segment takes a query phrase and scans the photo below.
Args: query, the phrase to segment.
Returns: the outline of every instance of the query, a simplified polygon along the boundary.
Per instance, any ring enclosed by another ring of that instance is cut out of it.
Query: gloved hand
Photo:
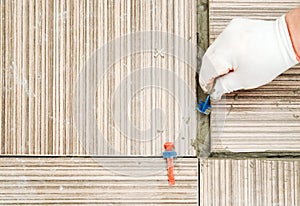
[[[274,21],[270,21],[243,19],[233,19],[227,27],[208,49],[205,54],[202,60],[202,64],[199,76],[200,85],[204,91],[211,94],[211,98],[215,100],[219,100],[223,94],[242,89],[250,89],[258,87],[270,82],[279,75],[292,66],[298,63],[297,57],[294,50],[290,37],[287,25],[285,19],[285,15]]]

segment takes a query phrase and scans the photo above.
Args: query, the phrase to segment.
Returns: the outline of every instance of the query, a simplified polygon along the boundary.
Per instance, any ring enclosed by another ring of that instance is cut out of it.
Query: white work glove
[[[233,19],[227,27],[207,50],[202,60],[202,64],[199,77],[200,85],[204,91],[211,94],[211,98],[215,100],[219,100],[223,94],[242,89],[250,89],[258,87],[270,82],[279,75],[292,66],[298,63],[297,58],[290,37],[284,15],[275,21],[268,21],[244,19],[241,18]]]

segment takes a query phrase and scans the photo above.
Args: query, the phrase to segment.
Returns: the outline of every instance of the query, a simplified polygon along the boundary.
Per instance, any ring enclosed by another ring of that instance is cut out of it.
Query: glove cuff
[[[288,52],[289,57],[291,61],[295,61],[295,64],[299,62],[300,62],[300,57],[296,50],[296,48],[293,41],[292,40],[290,30],[287,23],[286,22],[285,15],[283,15],[277,20],[278,24],[277,23],[279,34],[280,36],[286,49]]]

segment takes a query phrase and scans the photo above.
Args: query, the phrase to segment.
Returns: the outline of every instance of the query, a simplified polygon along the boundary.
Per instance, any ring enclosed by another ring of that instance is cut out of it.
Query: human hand
[[[274,21],[253,20],[240,18],[232,20],[228,26],[208,49],[205,54],[202,60],[202,64],[199,77],[200,85],[204,91],[211,94],[211,98],[218,101],[224,93],[228,93],[242,89],[251,89],[261,86],[270,82],[279,75],[292,66],[298,63],[297,57],[294,50],[290,37],[288,28],[285,19],[285,15]]]

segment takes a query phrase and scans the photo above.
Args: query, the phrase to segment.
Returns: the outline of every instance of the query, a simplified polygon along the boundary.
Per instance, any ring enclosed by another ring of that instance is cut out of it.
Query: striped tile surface
[[[246,91],[240,91],[226,96],[224,100],[219,103],[214,105],[211,121],[211,148],[212,152],[254,152],[291,151],[300,151],[300,98],[299,94],[300,82],[300,67],[296,66],[283,74],[270,83],[257,89]],[[300,6],[300,0],[288,1],[281,1],[273,0],[263,1],[259,0],[249,1],[243,0],[233,1],[210,0],[210,39],[211,44],[217,36],[226,26],[233,17],[243,17],[269,20],[274,19],[282,15],[291,9],[296,8]]]
[[[204,160],[204,159],[200,161],[200,206],[241,206],[296,206],[300,205],[300,176],[299,172],[300,168],[300,159],[284,160],[246,159],[241,160],[225,159],[214,159]]]
[[[109,205],[198,205],[198,162],[197,158],[188,158],[175,160],[175,176],[176,182],[175,186],[168,186],[166,167],[166,161],[162,158],[0,158],[0,205]]]
[[[229,22],[234,18],[238,17],[242,17],[256,19],[271,20],[282,15],[286,13],[290,10],[296,8],[300,6],[300,0],[289,0],[285,1],[275,0],[229,0],[209,0],[209,16],[210,22],[209,21],[210,40],[211,44],[216,37],[220,34]]]
[[[69,155],[160,155],[165,141],[174,141],[179,155],[193,155],[192,143],[196,135],[196,113],[195,109],[196,97],[195,65],[188,65],[184,60],[195,61],[194,54],[184,44],[196,44],[196,0],[152,0],[128,0],[122,1],[74,0],[10,0],[0,2],[0,128],[0,154]],[[128,39],[124,42],[116,41],[122,37],[145,31],[165,32],[174,36],[173,40],[165,39],[161,36],[142,35],[142,38]],[[125,56],[136,48],[147,47],[152,49]],[[177,52],[175,56],[169,55],[172,49]],[[99,67],[107,69],[104,74]],[[189,99],[187,89],[192,95]],[[124,54],[118,60],[118,54]]]

